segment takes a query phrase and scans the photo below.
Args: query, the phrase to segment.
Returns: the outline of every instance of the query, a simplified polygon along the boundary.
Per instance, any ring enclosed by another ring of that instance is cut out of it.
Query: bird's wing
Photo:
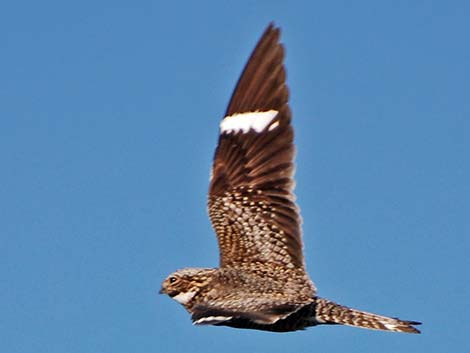
[[[211,176],[208,205],[210,217],[218,239],[221,257],[220,261],[221,267],[231,266],[264,265],[292,268],[303,268],[304,264],[302,250],[301,229],[300,225],[301,221],[293,190],[294,158],[293,129],[291,125],[291,114],[288,104],[288,89],[286,85],[286,74],[283,62],[284,56],[284,47],[279,42],[280,30],[270,24],[262,36],[248,61],[233,93],[224,118],[221,122],[219,142],[215,153]]]
[[[231,322],[244,322],[248,327],[250,324],[267,325],[271,325],[295,312],[304,306],[301,304],[276,304],[270,302],[269,305],[259,305],[258,309],[252,311],[242,307],[227,307],[226,303],[221,303],[221,305],[198,305],[193,308],[191,319],[195,325],[214,325],[227,324]]]

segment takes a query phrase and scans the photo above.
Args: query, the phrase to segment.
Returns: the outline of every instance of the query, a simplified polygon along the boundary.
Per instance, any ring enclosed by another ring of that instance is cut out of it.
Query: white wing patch
[[[232,316],[207,316],[209,317],[204,317],[197,320],[192,323],[195,325],[212,325],[220,323],[232,319]]]
[[[238,132],[246,133],[252,129],[259,133],[265,129],[272,121],[277,115],[279,111],[272,110],[262,112],[258,111],[257,112],[237,113],[226,117],[221,121],[220,125],[221,133],[225,133]],[[275,128],[280,124],[275,122],[270,126],[269,131]]]
[[[268,131],[272,131],[273,130],[279,126],[279,121],[277,121],[273,122],[268,128]]]

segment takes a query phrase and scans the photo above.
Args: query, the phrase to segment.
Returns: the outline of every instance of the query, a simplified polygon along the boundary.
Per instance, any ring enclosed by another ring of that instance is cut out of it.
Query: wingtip
[[[281,29],[280,26],[277,25],[274,20],[273,20],[269,22],[265,30],[265,33],[263,34],[266,34],[270,32],[278,32],[276,33],[279,37],[281,33]]]

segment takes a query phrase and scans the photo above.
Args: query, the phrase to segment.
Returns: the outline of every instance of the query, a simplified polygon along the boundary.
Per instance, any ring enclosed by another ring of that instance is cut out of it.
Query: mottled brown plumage
[[[183,305],[191,313],[194,324],[209,324],[281,332],[297,330],[321,324],[342,324],[372,329],[419,333],[413,326],[420,323],[390,318],[348,308],[316,296],[316,289],[305,270],[300,226],[301,220],[293,192],[294,154],[293,132],[284,64],[284,48],[279,42],[280,30],[271,24],[265,31],[252,54],[237,84],[220,127],[220,136],[214,159],[209,190],[208,206],[210,218],[217,236],[220,252],[220,269],[183,269],[171,274],[163,283],[161,292],[165,293]]]

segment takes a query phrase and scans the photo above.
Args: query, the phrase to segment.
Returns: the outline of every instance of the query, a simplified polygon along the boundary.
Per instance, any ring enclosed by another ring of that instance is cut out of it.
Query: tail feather
[[[412,333],[419,333],[421,332],[412,325],[420,325],[421,322],[401,320],[397,318],[391,318],[353,309],[340,305],[322,298],[317,298],[315,310],[315,318],[319,324],[338,324],[354,326],[369,329],[390,331]]]

